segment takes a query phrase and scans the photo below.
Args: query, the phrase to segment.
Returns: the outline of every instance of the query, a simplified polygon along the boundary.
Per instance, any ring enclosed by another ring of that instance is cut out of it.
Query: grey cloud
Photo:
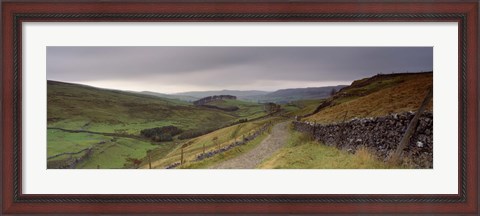
[[[430,71],[433,67],[433,47],[427,47],[47,47],[47,79],[71,82],[78,82],[118,80],[134,80],[140,82],[155,82],[159,84],[178,84],[217,88],[226,88],[230,85],[240,85],[244,83],[252,83],[252,80],[291,81],[350,81],[380,73]]]

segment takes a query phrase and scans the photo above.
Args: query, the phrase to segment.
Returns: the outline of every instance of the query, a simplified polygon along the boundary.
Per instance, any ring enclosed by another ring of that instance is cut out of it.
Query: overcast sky
[[[431,71],[433,67],[433,47],[427,47],[47,47],[47,79],[52,80],[84,84],[113,89],[170,93],[189,91],[220,90],[226,89],[233,90],[262,90],[271,91],[286,88],[316,87],[334,85],[349,84],[354,80],[375,75],[380,73]]]

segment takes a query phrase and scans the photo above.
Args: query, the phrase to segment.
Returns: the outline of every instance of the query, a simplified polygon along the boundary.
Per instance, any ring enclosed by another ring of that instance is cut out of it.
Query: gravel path
[[[286,142],[288,134],[288,126],[290,122],[283,122],[273,126],[271,134],[266,137],[261,143],[254,148],[248,152],[239,156],[212,166],[211,169],[253,169],[259,165],[263,160],[269,157],[276,151],[282,147]]]

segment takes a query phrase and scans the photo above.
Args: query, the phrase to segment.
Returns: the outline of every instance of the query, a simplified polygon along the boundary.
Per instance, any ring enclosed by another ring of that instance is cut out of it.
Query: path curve
[[[290,123],[288,120],[288,122],[284,122],[274,125],[272,129],[270,134],[259,144],[253,149],[246,153],[226,161],[222,162],[211,167],[208,168],[212,169],[253,169],[257,167],[263,160],[273,155],[274,151],[275,152],[285,145],[288,137],[288,127]]]

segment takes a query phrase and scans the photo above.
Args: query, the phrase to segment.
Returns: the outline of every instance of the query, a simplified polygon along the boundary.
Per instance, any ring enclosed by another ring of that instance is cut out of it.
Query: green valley
[[[213,95],[191,101],[181,100],[165,94],[146,93],[105,89],[76,84],[52,81],[48,81],[48,168],[110,169],[119,168],[227,168],[242,167],[247,161],[252,163],[244,168],[354,168],[410,168],[409,164],[395,165],[383,163],[376,155],[375,150],[361,147],[352,154],[344,149],[337,148],[319,143],[306,134],[293,130],[291,123],[297,120],[327,124],[334,124],[357,118],[368,118],[385,116],[391,114],[408,112],[417,109],[421,101],[432,82],[432,72],[418,73],[378,75],[355,81],[351,85],[338,89],[332,86],[330,96],[324,97],[325,87],[317,98],[289,101],[281,104],[252,102],[248,100],[241,100],[231,95]],[[310,91],[297,89],[279,92],[305,94]],[[432,112],[433,107],[430,101],[426,110]],[[182,94],[183,99],[191,96]]]
[[[75,162],[77,168],[114,168],[135,167],[128,163],[127,159],[143,160],[148,150],[162,151],[159,155],[165,154],[171,149],[176,147],[174,142],[156,142],[140,136],[140,131],[146,129],[167,126],[175,126],[186,132],[195,131],[216,130],[252,118],[257,118],[268,114],[263,109],[263,105],[254,103],[239,101],[219,101],[214,104],[218,106],[239,106],[237,111],[225,111],[194,105],[188,102],[129,92],[97,88],[89,86],[52,81],[48,81],[48,115],[48,144],[49,168],[56,168],[65,167],[68,161],[83,160]],[[90,147],[87,161],[85,155]],[[69,153],[56,157],[51,157],[63,153]]]

